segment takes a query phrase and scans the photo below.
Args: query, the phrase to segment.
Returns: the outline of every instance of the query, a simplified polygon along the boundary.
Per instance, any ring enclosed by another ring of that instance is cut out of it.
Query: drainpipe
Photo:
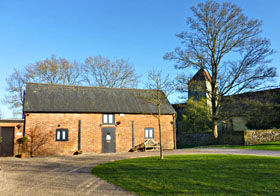
[[[136,147],[135,146],[135,128],[134,121],[132,121],[132,148]]]
[[[78,131],[78,150],[80,153],[81,149],[81,120],[79,120]]]
[[[173,117],[173,135],[174,145],[174,149],[178,148],[175,146],[177,146],[176,143],[176,114],[174,114]]]
[[[23,93],[23,97],[22,112],[22,117],[24,120],[23,135],[24,137],[26,134],[26,118],[28,115],[29,114],[25,114],[25,109],[24,111],[25,105],[24,106],[25,100],[25,89]],[[25,152],[25,145],[23,142],[22,151]]]
[[[24,112],[23,116],[24,118],[23,133],[23,137],[26,136],[26,117],[30,114],[25,114]],[[25,142],[23,142],[22,145],[22,153],[25,152],[26,146]],[[19,156],[19,153],[18,154]]]
[[[27,114],[24,113],[23,117],[24,117],[23,121],[24,119],[23,132],[23,136],[25,136],[26,130],[26,120]]]

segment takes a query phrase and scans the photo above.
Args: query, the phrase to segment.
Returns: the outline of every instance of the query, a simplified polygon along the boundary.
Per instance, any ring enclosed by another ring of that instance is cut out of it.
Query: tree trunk
[[[33,157],[33,138],[31,138],[30,147],[30,157]]]
[[[218,123],[217,112],[218,114],[217,107],[217,94],[218,94],[216,85],[217,85],[216,79],[217,77],[217,66],[213,66],[212,69],[212,73],[211,90],[211,98],[212,116],[212,132],[215,139],[219,138],[218,137]]]
[[[216,100],[217,99],[212,99],[212,132],[215,139],[219,138],[218,137],[218,120],[216,116],[217,115]]]
[[[158,122],[159,130],[160,144],[160,158],[162,161],[163,158],[163,154],[162,143],[162,139],[161,124],[161,115],[160,104],[158,107]]]
[[[215,139],[219,138],[218,137],[218,120],[214,118],[212,120],[212,132],[214,136]]]
[[[22,146],[22,153],[25,153],[25,143],[23,141]]]

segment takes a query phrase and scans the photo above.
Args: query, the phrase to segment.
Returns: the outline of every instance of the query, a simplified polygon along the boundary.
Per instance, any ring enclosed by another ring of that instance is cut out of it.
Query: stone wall
[[[226,145],[224,144],[235,145],[240,145],[244,144],[244,132],[242,131],[236,131],[232,132],[224,131],[219,131],[219,137],[217,141],[213,136],[212,132],[191,133],[182,132],[177,135],[177,145],[182,146],[195,146],[214,145],[219,144]]]
[[[276,141],[280,141],[280,129],[272,129],[270,130],[248,130],[244,132],[245,141],[245,145],[251,145],[263,143],[268,142]]]
[[[190,133],[182,132],[178,134],[177,135],[177,145],[180,146],[199,146],[210,145],[217,144],[217,142],[213,136],[214,135],[210,132],[194,133]]]
[[[220,133],[219,131],[218,144],[223,145],[243,145],[244,143],[244,131],[221,131]]]
[[[220,131],[219,134],[218,140],[215,140],[210,132],[204,133],[190,133],[182,132],[178,134],[177,135],[177,145],[182,146],[196,146],[213,145],[217,144],[224,145],[249,145],[260,144],[265,142],[280,141],[280,129],[275,129],[271,130],[258,130],[236,131]]]

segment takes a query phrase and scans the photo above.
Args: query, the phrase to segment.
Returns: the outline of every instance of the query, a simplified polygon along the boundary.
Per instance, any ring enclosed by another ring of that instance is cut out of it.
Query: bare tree
[[[23,72],[19,71],[20,70],[15,69],[13,73],[6,79],[7,84],[6,91],[9,93],[5,95],[3,101],[4,104],[8,105],[9,109],[12,109],[15,116],[22,114],[22,112],[24,96],[25,80]]]
[[[136,87],[139,81],[138,80],[139,76],[135,74],[135,70],[134,67],[129,61],[122,58],[120,59],[116,58],[113,62],[108,58],[100,56],[95,56],[97,57],[89,57],[85,60],[84,69],[85,73],[84,75],[84,79],[88,85],[92,86],[109,87],[121,88],[126,87]]]
[[[274,51],[270,49],[270,40],[261,37],[261,30],[262,22],[256,20],[250,19],[244,15],[241,9],[236,5],[228,2],[220,4],[213,1],[208,1],[205,3],[201,3],[196,7],[192,7],[193,16],[187,19],[188,30],[177,35],[182,41],[183,47],[177,47],[174,52],[167,53],[163,58],[176,61],[175,68],[180,69],[184,69],[192,67],[205,70],[210,73],[211,77],[210,84],[211,88],[207,91],[211,104],[212,128],[214,138],[218,137],[218,118],[221,100],[223,96],[236,94],[242,92],[264,87],[265,82],[269,82],[272,78],[276,76],[276,69],[267,65],[272,61],[268,58]]]
[[[160,159],[163,159],[162,137],[161,124],[161,113],[162,105],[167,102],[167,96],[171,94],[173,91],[173,82],[169,79],[169,75],[163,76],[162,70],[153,70],[149,72],[148,77],[148,82],[146,83],[146,87],[151,90],[148,94],[147,97],[143,98],[148,102],[151,103],[157,107],[158,128],[159,128],[160,148]]]
[[[47,134],[42,134],[42,132],[40,131],[38,131],[38,127],[36,126],[32,128],[31,127],[30,132],[27,133],[27,135],[29,138],[28,148],[30,151],[30,156],[33,157],[34,153],[41,147],[48,142],[48,139],[49,135]]]
[[[82,72],[81,67],[77,62],[72,63],[66,59],[64,58],[58,58],[54,55],[52,55],[51,58],[46,58],[45,60],[36,62],[37,63],[29,65],[25,69],[25,78],[26,78],[30,81],[46,83],[55,84],[63,84],[72,85],[81,83],[80,76]]]
[[[20,115],[22,111],[24,99],[24,94],[25,86],[26,82],[33,82],[57,84],[67,84],[72,85],[81,83],[81,77],[82,70],[80,65],[76,62],[72,63],[64,58],[58,58],[54,55],[52,55],[51,58],[47,58],[43,61],[39,61],[35,63],[25,67],[23,71],[16,69],[14,71],[6,80],[7,84],[7,88],[6,89],[7,93],[2,101],[9,106],[10,109],[13,109],[15,116]]]

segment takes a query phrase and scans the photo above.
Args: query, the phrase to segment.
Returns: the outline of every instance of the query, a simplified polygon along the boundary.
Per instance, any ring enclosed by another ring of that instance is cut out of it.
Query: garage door
[[[13,156],[14,140],[14,128],[12,127],[0,127],[0,137],[2,137],[2,142],[0,144],[0,156]]]

